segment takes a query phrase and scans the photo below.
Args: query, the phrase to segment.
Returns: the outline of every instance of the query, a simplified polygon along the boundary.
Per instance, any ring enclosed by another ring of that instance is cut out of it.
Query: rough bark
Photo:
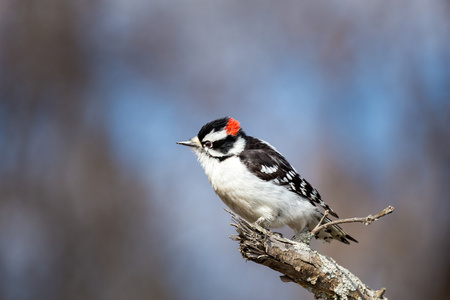
[[[325,256],[310,248],[309,241],[305,242],[299,242],[284,238],[277,234],[253,224],[251,224],[238,216],[232,213],[232,217],[238,234],[230,238],[239,242],[239,250],[244,258],[269,267],[284,274],[281,278],[284,281],[291,281],[299,284],[314,294],[315,298],[330,299],[379,299],[388,300],[384,296],[385,288],[377,291],[371,289],[358,278],[346,269],[335,262],[332,258]]]

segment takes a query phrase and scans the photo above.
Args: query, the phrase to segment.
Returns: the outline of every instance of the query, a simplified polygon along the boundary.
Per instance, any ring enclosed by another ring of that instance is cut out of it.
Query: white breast
[[[301,231],[314,217],[317,212],[316,208],[307,200],[284,187],[258,178],[250,172],[237,156],[233,156],[222,161],[210,157],[204,153],[198,152],[197,156],[215,191],[227,206],[242,217],[251,222],[255,222],[258,218],[262,217],[267,220],[266,225],[274,228],[288,225],[293,228]]]

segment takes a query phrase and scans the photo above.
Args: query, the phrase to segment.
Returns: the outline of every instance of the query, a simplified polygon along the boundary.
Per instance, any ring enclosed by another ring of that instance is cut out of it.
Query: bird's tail
[[[346,244],[350,244],[349,240],[358,243],[358,241],[349,235],[338,225],[332,225],[318,232],[315,237],[318,238],[325,240],[326,242],[330,242],[333,239],[338,240]],[[323,215],[321,212],[319,216],[318,214],[317,222],[312,222],[309,229],[310,231],[314,229],[314,228],[319,222],[322,219]],[[333,221],[327,217],[323,221],[322,225],[330,222]]]

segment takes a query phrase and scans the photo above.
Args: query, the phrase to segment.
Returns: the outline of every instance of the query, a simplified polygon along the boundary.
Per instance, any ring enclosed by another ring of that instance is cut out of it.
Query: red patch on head
[[[239,121],[236,120],[232,118],[230,118],[228,122],[226,127],[226,131],[228,135],[233,135],[233,136],[237,134],[241,128],[240,125]]]

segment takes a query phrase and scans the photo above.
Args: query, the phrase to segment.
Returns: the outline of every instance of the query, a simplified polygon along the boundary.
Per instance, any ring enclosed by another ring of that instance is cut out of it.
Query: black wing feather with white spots
[[[314,205],[319,204],[333,216],[338,217],[336,213],[324,202],[322,200],[320,195],[317,190],[312,187],[305,179],[300,176],[281,154],[268,144],[254,138],[248,137],[245,151],[242,152],[239,157],[249,170],[259,178],[266,181],[271,181],[276,184],[284,186],[291,191],[309,200]]]

